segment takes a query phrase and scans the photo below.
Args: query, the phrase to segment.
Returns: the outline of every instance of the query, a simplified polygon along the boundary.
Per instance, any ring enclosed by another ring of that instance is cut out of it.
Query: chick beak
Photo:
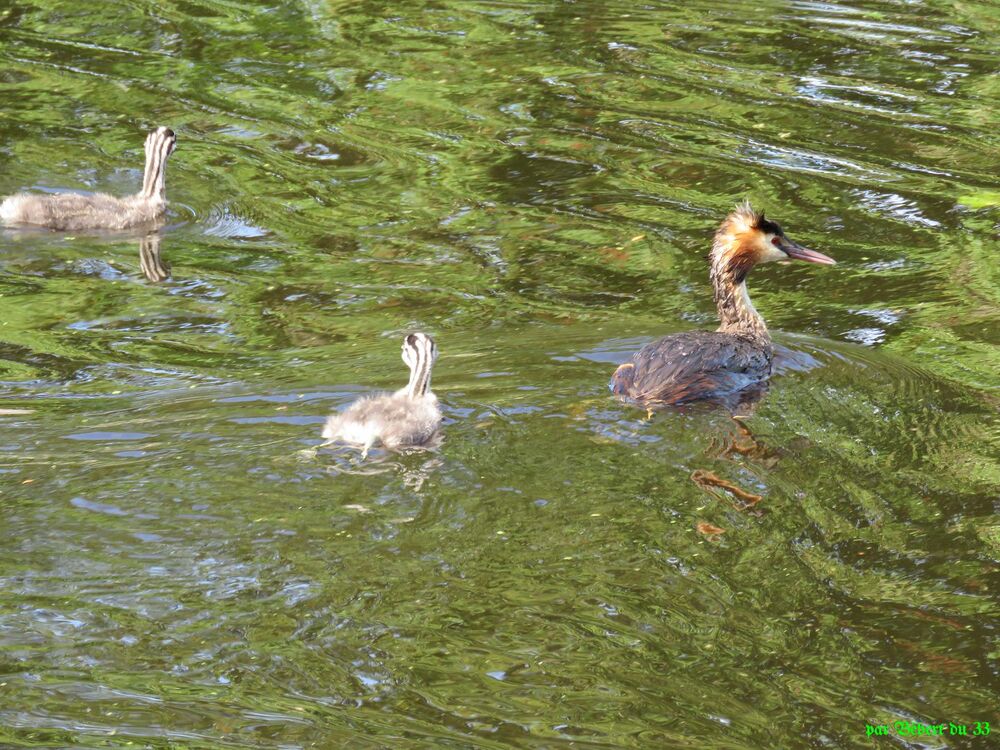
[[[782,235],[779,239],[777,246],[781,250],[791,259],[825,265],[835,265],[836,261],[830,257],[818,252],[804,247]]]

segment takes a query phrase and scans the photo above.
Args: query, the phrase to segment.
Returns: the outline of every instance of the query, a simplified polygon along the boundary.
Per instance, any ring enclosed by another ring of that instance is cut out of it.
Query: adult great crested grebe
[[[414,333],[405,336],[402,347],[402,359],[411,369],[408,386],[391,394],[362,398],[350,406],[344,413],[328,417],[322,436],[330,442],[341,442],[363,447],[362,458],[377,441],[391,450],[424,445],[431,440],[441,423],[442,417],[437,397],[430,391],[431,370],[438,353],[436,345],[431,337],[423,333]]]
[[[148,134],[145,144],[145,165],[143,187],[139,193],[122,198],[100,193],[90,194],[68,193],[45,194],[41,195],[21,193],[9,197],[0,204],[0,221],[8,225],[33,225],[66,231],[93,229],[120,230],[153,222],[164,213],[167,203],[165,195],[165,169],[167,158],[175,149],[176,137],[172,130],[161,126]]]
[[[773,347],[765,322],[752,305],[746,288],[746,277],[755,265],[766,262],[796,260],[828,265],[836,264],[832,258],[799,245],[785,236],[780,226],[744,202],[725,218],[715,235],[710,259],[710,275],[721,325],[716,331],[690,331],[667,336],[645,346],[634,355],[631,362],[620,365],[612,376],[609,386],[614,393],[645,404],[679,404],[700,399],[721,398],[758,384],[770,377]]]

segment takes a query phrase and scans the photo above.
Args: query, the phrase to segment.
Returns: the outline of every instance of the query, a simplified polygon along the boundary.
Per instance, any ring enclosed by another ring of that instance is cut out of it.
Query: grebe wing
[[[613,392],[640,401],[669,403],[673,404],[732,393],[760,381],[770,373],[770,349],[743,337],[715,332],[694,331],[668,336],[646,345],[634,355],[632,362],[621,365],[612,377],[610,387]]]

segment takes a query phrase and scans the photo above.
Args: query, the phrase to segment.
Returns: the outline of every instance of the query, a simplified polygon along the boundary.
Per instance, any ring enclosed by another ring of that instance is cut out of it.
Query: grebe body
[[[746,277],[755,265],[766,262],[796,260],[828,265],[836,263],[832,258],[799,245],[785,236],[780,226],[744,202],[723,221],[715,235],[710,260],[710,273],[720,324],[717,331],[691,331],[667,336],[645,346],[634,355],[631,362],[620,365],[612,376],[609,386],[613,393],[646,404],[679,404],[701,399],[722,398],[763,383],[770,376],[774,349],[764,320],[752,305],[746,288]]]
[[[436,344],[430,336],[422,333],[414,333],[405,337],[402,347],[402,358],[411,370],[408,386],[391,394],[363,398],[354,403],[344,413],[329,417],[322,434],[325,439],[362,447],[364,457],[372,446],[378,443],[391,450],[424,445],[433,438],[441,423],[442,417],[437,397],[430,391],[431,369],[438,354]]]
[[[143,187],[137,194],[120,198],[102,193],[90,194],[69,193],[41,194],[20,193],[6,198],[0,205],[0,221],[7,225],[32,225],[65,231],[96,229],[121,230],[152,223],[161,217],[167,206],[165,191],[165,162],[176,146],[176,136],[170,128],[160,127],[148,134],[145,144],[145,165]]]

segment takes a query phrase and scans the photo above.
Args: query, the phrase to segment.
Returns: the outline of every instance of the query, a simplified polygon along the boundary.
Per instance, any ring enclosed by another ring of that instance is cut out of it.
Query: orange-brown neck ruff
[[[710,278],[712,282],[720,323],[717,331],[748,336],[769,343],[770,338],[765,322],[751,302],[746,287],[746,277],[756,263],[755,241],[760,233],[761,215],[753,211],[748,204],[743,204],[727,217],[716,232],[710,257]]]

